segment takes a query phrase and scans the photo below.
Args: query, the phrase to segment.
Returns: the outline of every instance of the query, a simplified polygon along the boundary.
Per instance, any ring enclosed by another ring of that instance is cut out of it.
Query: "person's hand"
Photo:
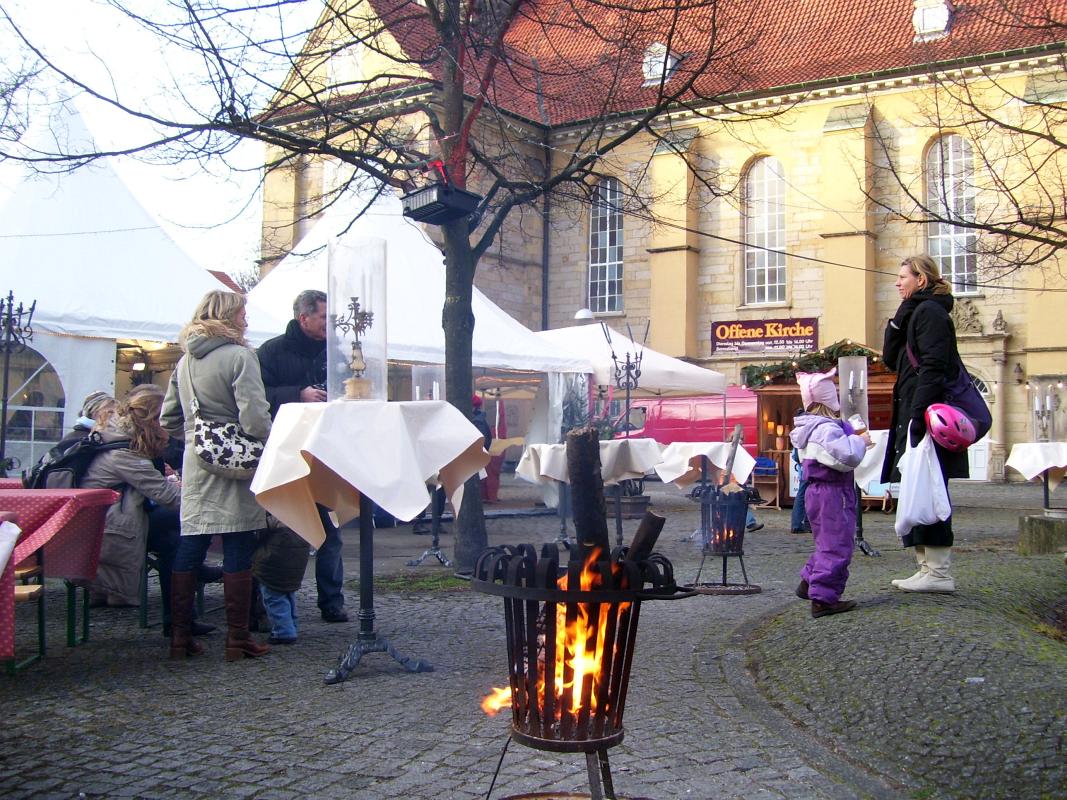
[[[921,417],[912,418],[910,425],[909,440],[912,447],[916,447],[926,434],[926,428],[925,419]]]
[[[327,395],[325,390],[316,387],[308,386],[301,390],[299,397],[301,402],[325,402],[327,399]]]
[[[857,434],[865,443],[866,448],[870,449],[874,447],[874,443],[867,431]]]

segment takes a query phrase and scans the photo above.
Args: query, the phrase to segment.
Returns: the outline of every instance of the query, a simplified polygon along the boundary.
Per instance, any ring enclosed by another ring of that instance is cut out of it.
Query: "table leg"
[[[558,482],[558,504],[557,508],[558,512],[560,526],[558,535],[553,544],[560,545],[569,550],[573,542],[570,540],[567,525],[567,519],[570,515],[570,506],[571,504],[569,484],[562,482]]]
[[[617,547],[621,547],[623,544],[622,498],[622,494],[623,490],[621,481],[615,485],[614,499]]]
[[[1043,508],[1047,510],[1051,508],[1050,501],[1050,492],[1049,469],[1045,469],[1042,474],[1043,480]]]
[[[360,608],[358,613],[359,629],[357,641],[350,645],[337,667],[327,673],[324,680],[326,684],[335,684],[345,681],[366,653],[385,652],[410,672],[424,672],[433,671],[433,666],[425,661],[400,655],[385,638],[378,636],[374,629],[375,614],[373,604],[373,515],[372,504],[365,496],[361,496],[359,520],[360,538]]]

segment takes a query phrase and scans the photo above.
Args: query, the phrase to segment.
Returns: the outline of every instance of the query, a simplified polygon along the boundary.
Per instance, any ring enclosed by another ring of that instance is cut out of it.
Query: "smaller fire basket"
[[[695,488],[690,496],[701,504],[701,520],[702,560],[693,584],[697,591],[706,594],[752,594],[761,592],[760,587],[749,582],[743,559],[743,546],[747,520],[748,502],[744,490],[725,492],[721,487],[703,482]],[[722,558],[722,583],[701,583],[700,576],[707,556]],[[744,584],[730,584],[727,579],[728,558],[738,558],[744,580]]]
[[[566,567],[561,567],[555,545],[545,546],[539,559],[532,545],[492,547],[478,559],[472,584],[475,590],[504,597],[512,715],[511,736],[520,743],[539,750],[586,753],[592,798],[615,797],[606,750],[620,743],[624,738],[623,716],[642,599],[669,599],[692,596],[694,591],[681,591],[675,583],[671,561],[655,553],[641,560],[627,560],[627,548],[617,548],[610,553],[595,552],[583,563],[574,557]]]

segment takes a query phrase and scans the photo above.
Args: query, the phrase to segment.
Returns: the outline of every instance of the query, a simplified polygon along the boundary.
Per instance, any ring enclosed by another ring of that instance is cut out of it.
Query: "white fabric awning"
[[[633,391],[633,396],[687,396],[725,393],[726,381],[722,374],[663,354],[634,342],[614,329],[608,328],[611,340],[610,345],[604,331],[604,324],[589,324],[539,332],[535,335],[542,340],[593,363],[594,380],[598,385],[611,386],[616,385],[613,351],[620,364],[624,363],[628,352],[632,360],[641,352],[640,378],[637,389]]]

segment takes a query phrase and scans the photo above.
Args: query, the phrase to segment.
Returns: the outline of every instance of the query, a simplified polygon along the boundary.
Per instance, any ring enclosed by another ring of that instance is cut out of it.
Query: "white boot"
[[[916,581],[900,588],[906,591],[951,593],[955,591],[955,583],[949,572],[951,557],[951,547],[934,547],[926,546],[925,554],[928,572]]]
[[[916,560],[919,568],[917,572],[905,579],[894,579],[890,582],[895,587],[903,589],[914,583],[927,574],[928,570],[925,553],[925,547],[921,546],[914,546]]]

